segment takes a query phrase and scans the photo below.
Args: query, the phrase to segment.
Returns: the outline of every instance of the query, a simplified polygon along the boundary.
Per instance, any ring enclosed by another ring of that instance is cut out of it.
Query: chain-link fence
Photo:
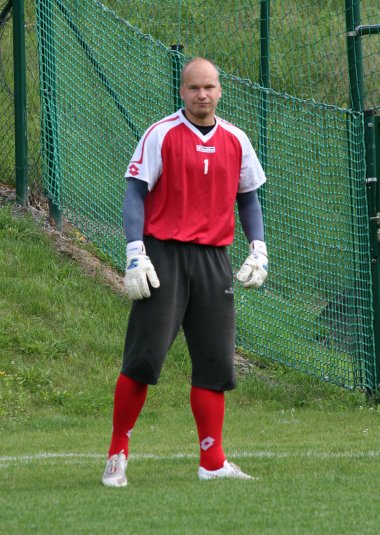
[[[14,113],[14,69],[13,46],[12,1],[0,0],[0,60],[0,148],[1,152],[0,165],[0,182],[11,185],[15,185],[15,136]],[[26,103],[27,125],[27,143],[28,147],[27,160],[27,169],[30,200],[42,193],[42,183],[40,130],[41,124],[38,63],[37,52],[37,40],[35,14],[35,2],[27,0],[25,4],[26,77]]]
[[[277,91],[297,97],[342,107],[349,107],[349,87],[346,44],[346,15],[348,3],[341,0],[288,0],[265,2],[258,0],[246,0],[210,1],[192,0],[175,2],[169,1],[134,0],[127,2],[120,0],[108,0],[105,4],[119,16],[138,28],[168,46],[172,43],[181,43],[184,47],[184,53],[189,56],[204,55],[210,57],[226,72],[234,76],[260,82],[260,53],[262,37],[260,25],[264,23],[265,12],[263,8],[267,3],[270,20],[268,27],[270,35],[270,87]],[[378,38],[362,38],[363,70],[366,92],[366,107],[371,108],[380,106],[380,59]],[[378,0],[355,0],[351,3],[360,7],[361,25],[380,23],[380,6]]]

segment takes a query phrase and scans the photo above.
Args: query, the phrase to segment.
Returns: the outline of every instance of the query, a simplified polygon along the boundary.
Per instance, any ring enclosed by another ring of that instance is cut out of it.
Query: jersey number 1
[[[204,159],[204,173],[205,175],[208,174],[208,167],[209,161],[208,159]]]

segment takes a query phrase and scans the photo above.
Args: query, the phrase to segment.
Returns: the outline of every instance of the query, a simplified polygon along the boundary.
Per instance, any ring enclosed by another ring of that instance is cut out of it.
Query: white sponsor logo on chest
[[[216,152],[216,148],[214,147],[204,146],[200,145],[196,145],[196,149],[198,152],[209,153],[214,153]]]

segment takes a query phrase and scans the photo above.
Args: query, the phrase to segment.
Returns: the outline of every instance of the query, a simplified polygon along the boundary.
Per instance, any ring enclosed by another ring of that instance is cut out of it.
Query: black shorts
[[[131,308],[124,349],[122,372],[137,381],[147,384],[157,384],[166,355],[182,325],[192,363],[192,385],[203,388],[220,391],[229,390],[235,387],[234,359],[235,339],[235,317],[232,268],[225,248],[185,243],[172,240],[163,241],[150,237],[144,237],[147,254],[155,267],[161,286],[157,289],[151,288],[151,298],[134,301]]]

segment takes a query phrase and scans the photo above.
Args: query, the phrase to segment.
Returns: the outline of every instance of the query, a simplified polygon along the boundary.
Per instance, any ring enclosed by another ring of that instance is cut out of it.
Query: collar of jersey
[[[205,142],[209,140],[215,133],[218,126],[218,119],[215,115],[215,124],[213,128],[208,134],[204,135],[200,132],[201,131],[187,119],[183,113],[184,109],[182,108],[180,113],[181,121],[194,133],[201,139]]]

